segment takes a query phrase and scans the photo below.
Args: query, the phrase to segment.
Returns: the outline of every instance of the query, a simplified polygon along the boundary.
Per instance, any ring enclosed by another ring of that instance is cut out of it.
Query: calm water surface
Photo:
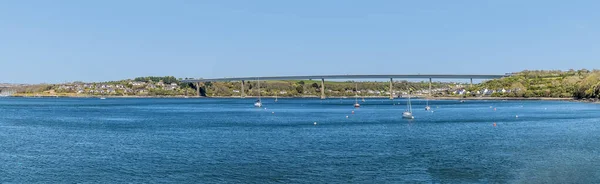
[[[449,183],[600,183],[600,105],[583,103],[540,101],[431,101],[433,113],[424,111],[425,101],[417,100],[413,102],[416,119],[411,121],[400,119],[407,102],[402,100],[367,99],[359,110],[352,108],[353,100],[280,99],[276,104],[272,99],[264,99],[265,109],[252,108],[254,99],[122,99],[0,98],[0,182],[30,183],[35,182],[55,183],[92,182],[106,183],[135,182],[222,183],[349,183],[398,183],[402,182]]]

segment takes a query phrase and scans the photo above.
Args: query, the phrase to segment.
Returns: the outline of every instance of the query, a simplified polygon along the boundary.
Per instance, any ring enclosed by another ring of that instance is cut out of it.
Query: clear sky
[[[357,1],[345,0],[307,0],[297,1],[275,0],[232,0],[214,1],[192,0],[101,0],[91,1],[2,0],[0,4],[0,82],[23,83],[50,83],[72,81],[102,81],[132,78],[139,76],[214,77],[330,74],[440,74],[444,73],[467,74],[500,74],[528,69],[561,69],[600,68],[600,1],[506,0],[487,1],[483,0],[433,0],[413,1],[387,0]]]

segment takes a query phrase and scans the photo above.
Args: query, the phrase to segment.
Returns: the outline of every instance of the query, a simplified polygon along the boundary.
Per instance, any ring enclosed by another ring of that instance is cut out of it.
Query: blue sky
[[[528,69],[561,69],[600,68],[600,10],[600,1],[505,0],[491,1],[480,0],[422,1],[376,0],[370,1],[320,0],[287,1],[277,0],[181,1],[145,0],[61,1],[35,1],[5,0],[0,3],[0,82],[25,83],[116,80],[140,76],[215,77],[328,74],[413,74],[417,73],[500,74]]]

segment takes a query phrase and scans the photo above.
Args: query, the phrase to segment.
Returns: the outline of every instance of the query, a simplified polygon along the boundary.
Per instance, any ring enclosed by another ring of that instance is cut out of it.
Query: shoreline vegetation
[[[411,98],[421,99],[440,100],[530,100],[535,101],[539,100],[546,101],[588,101],[586,100],[578,100],[574,98],[564,98],[542,97],[480,97],[454,97],[450,96],[446,97],[441,97],[411,96]],[[222,99],[226,98],[241,99],[247,98],[250,99],[254,98],[258,98],[258,96],[247,96],[243,97],[237,96],[213,96],[209,97],[203,96],[108,96],[107,98],[209,98]],[[100,98],[103,96],[20,96],[10,96],[16,98]],[[268,96],[261,96],[261,98],[266,99],[273,99],[277,98],[282,99],[291,99],[298,98],[296,99],[309,98],[321,98],[318,96],[300,96],[290,97]],[[360,97],[358,98],[371,99],[381,99],[390,100],[388,96],[366,96],[364,97]],[[354,99],[354,96],[337,96],[335,97],[330,97],[327,99]],[[393,99],[404,99],[407,97],[403,97],[397,98],[397,97]]]
[[[246,81],[244,88],[241,92],[241,82],[207,82],[202,84],[198,90],[192,83],[182,83],[182,78],[168,77],[141,77],[125,80],[93,83],[77,82],[58,84],[17,85],[0,87],[0,91],[3,96],[24,97],[61,97],[94,98],[100,97],[111,98],[197,98],[197,89],[201,94],[202,98],[241,98],[242,93],[245,94],[245,98],[255,98],[260,90],[261,97],[270,98],[319,98],[321,93],[321,81],[307,80],[269,81],[262,81],[259,90],[256,81]],[[500,79],[488,80],[478,84],[450,82],[433,82],[430,94],[429,83],[425,81],[410,81],[402,80],[394,81],[391,92],[394,98],[410,95],[419,98],[458,100],[557,100],[582,101],[596,102],[600,99],[600,70],[590,70],[582,69],[563,71],[557,70],[521,71]],[[325,94],[327,98],[390,98],[389,82],[381,81],[325,81]],[[6,91],[14,92],[6,96]]]
[[[506,101],[566,101],[575,102],[596,103],[600,103],[600,100],[590,99],[563,98],[543,97],[449,97],[431,97],[415,96],[414,98],[418,99],[441,100],[451,100],[478,101],[499,100]],[[257,96],[247,96],[243,97],[237,96],[214,96],[210,97],[202,96],[109,96],[103,98],[111,99],[162,99],[225,99],[251,99],[259,97]],[[17,98],[85,98],[102,98],[101,96],[12,96],[10,97]],[[319,96],[298,96],[294,97],[276,97],[282,99],[319,99]],[[365,97],[359,97],[369,100],[386,100],[391,101],[388,96],[369,96]],[[356,97],[352,96],[345,96],[341,97],[330,97],[327,99],[352,99]],[[262,96],[263,100],[267,99],[272,100],[276,98],[275,96]],[[406,97],[402,97],[398,98],[394,98],[394,100],[401,99],[406,99]]]

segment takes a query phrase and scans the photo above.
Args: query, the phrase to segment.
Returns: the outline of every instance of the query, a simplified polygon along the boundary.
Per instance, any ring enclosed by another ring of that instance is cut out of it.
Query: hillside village
[[[102,96],[197,96],[197,92],[194,85],[187,83],[182,83],[177,80],[159,80],[155,82],[152,80],[137,80],[127,80],[97,83],[92,83],[76,82],[60,84],[22,85],[17,87],[13,87],[11,91],[15,91],[14,96],[66,96],[77,97]],[[485,88],[481,89],[470,88],[471,85],[451,82],[445,83],[434,83],[431,94],[429,94],[428,84],[421,82],[410,82],[402,81],[395,84],[392,96],[398,97],[407,96],[410,88],[413,96],[432,96],[436,97],[445,96],[487,96],[507,94],[514,90],[501,88],[497,89],[489,89]],[[327,96],[352,96],[375,97],[387,97],[391,95],[386,82],[348,82],[333,82],[327,85],[325,92]],[[305,96],[318,96],[320,93],[320,86],[314,83],[312,84],[295,81],[270,81],[263,84],[260,91],[262,96],[298,97]],[[203,96],[224,97],[230,96],[235,97],[243,96],[239,86],[239,82],[214,82],[202,85],[200,90]],[[247,82],[247,86],[244,92],[244,96],[258,96],[258,90],[254,82]],[[354,86],[358,86],[358,91]]]
[[[161,81],[155,83],[149,82],[132,81],[125,84],[109,84],[97,83],[80,83],[60,84],[55,91],[58,93],[74,93],[78,94],[101,95],[148,95],[152,92],[160,91],[162,90],[167,91],[171,91],[176,94],[178,93],[180,89],[181,89],[177,83],[170,83],[168,84]]]

